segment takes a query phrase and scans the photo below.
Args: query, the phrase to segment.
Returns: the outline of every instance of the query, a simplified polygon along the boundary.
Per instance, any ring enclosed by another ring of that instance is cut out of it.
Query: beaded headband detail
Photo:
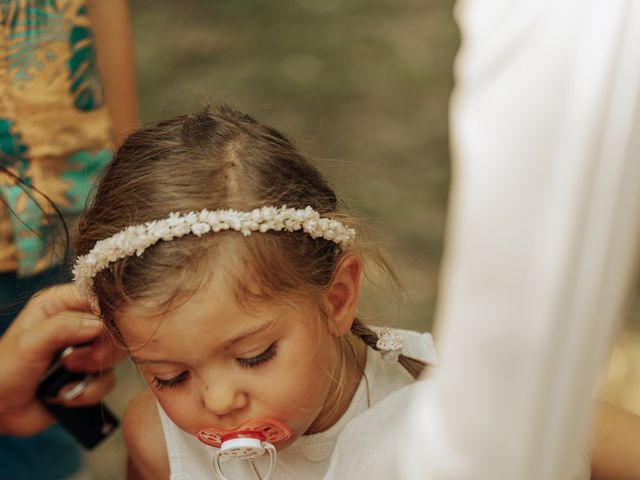
[[[73,270],[74,280],[82,296],[88,300],[95,311],[99,311],[93,288],[93,277],[111,263],[132,255],[141,256],[146,249],[161,240],[170,241],[188,234],[193,234],[199,237],[207,233],[231,230],[240,232],[247,237],[254,232],[281,231],[289,232],[302,231],[314,238],[322,238],[333,242],[343,249],[347,248],[355,238],[356,231],[337,220],[323,217],[309,205],[303,209],[267,206],[249,211],[240,211],[229,209],[211,211],[206,209],[187,213],[171,213],[167,218],[130,226],[110,237],[97,242],[88,254],[78,257]]]

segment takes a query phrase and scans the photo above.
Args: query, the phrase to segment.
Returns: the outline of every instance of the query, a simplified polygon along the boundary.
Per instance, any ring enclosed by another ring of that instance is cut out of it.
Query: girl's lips
[[[204,427],[197,431],[196,435],[199,440],[207,445],[220,448],[222,442],[230,438],[237,438],[243,436],[258,438],[262,441],[266,441],[272,444],[286,440],[291,437],[291,431],[287,425],[277,420],[265,418],[256,418],[248,420],[232,430],[228,430],[210,427]]]

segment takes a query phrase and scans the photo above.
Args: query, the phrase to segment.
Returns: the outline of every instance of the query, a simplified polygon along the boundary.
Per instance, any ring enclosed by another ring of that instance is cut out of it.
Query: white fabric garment
[[[390,461],[390,457],[402,458],[405,450],[414,453],[416,449],[421,449],[421,439],[413,435],[405,436],[407,405],[411,404],[413,398],[419,394],[429,394],[433,384],[427,380],[411,384],[389,395],[383,400],[350,422],[341,433],[335,446],[330,465],[324,480],[364,479],[386,479],[391,480],[401,478],[402,467],[395,461]],[[577,452],[577,468],[567,480],[587,480],[591,479],[588,455],[584,452]],[[423,475],[419,478],[429,480],[433,477]],[[469,408],[473,408],[473,397],[469,402]],[[492,435],[485,439],[489,444],[492,440]],[[469,479],[481,478],[473,476]]]
[[[431,385],[416,384],[414,399],[398,435],[386,440],[392,446],[402,443],[403,448],[373,448],[359,460],[373,466],[363,478],[411,480],[569,480],[582,461],[576,452],[585,448],[599,373],[609,351],[637,262],[640,220],[640,1],[631,0],[462,0],[457,5],[462,36],[451,115],[453,158],[453,178],[436,335],[441,363]]]
[[[274,480],[305,480],[322,479],[326,473],[334,446],[339,435],[350,421],[367,410],[368,405],[374,406],[390,394],[414,382],[413,378],[398,362],[384,358],[380,352],[368,349],[364,376],[358,387],[350,405],[341,419],[327,431],[302,437],[285,450],[278,453],[277,465]],[[194,436],[180,430],[167,416],[158,404],[158,409],[163,429],[171,471],[170,480],[209,480],[215,477],[212,460],[215,449],[201,443]],[[402,335],[403,343],[402,352],[406,355],[434,364],[438,363],[431,335],[403,330],[394,330]],[[256,477],[247,461],[232,460],[221,464],[224,474],[230,480],[255,480]],[[268,459],[266,455],[256,460],[257,469],[262,472],[267,471]]]

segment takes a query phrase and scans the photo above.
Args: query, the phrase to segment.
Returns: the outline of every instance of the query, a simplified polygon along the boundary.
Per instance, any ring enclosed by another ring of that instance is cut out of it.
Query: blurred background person
[[[111,157],[110,149],[125,132],[137,124],[137,102],[127,5],[125,0],[14,0],[0,2],[0,70],[3,78],[0,84],[0,269],[0,332],[5,331],[33,293],[46,286],[69,279],[66,260],[68,236],[96,177]],[[7,435],[0,436],[0,471],[3,478],[55,479],[65,478],[80,470],[81,458],[74,441],[60,426],[54,426],[39,434],[24,438]]]
[[[389,439],[387,444],[359,456],[352,451],[358,444],[343,436],[335,447],[361,459],[359,472],[336,469],[336,478],[425,479],[564,480],[590,477],[585,461],[602,368],[628,308],[629,295],[637,275],[640,234],[640,4],[626,0],[599,2],[562,1],[462,0],[455,5],[462,36],[451,108],[453,174],[444,264],[436,327],[441,367],[422,385],[407,413],[379,436],[370,431],[369,438]],[[639,449],[640,419],[605,404],[601,409],[595,444],[591,452],[594,479],[628,480],[640,479]],[[348,425],[376,426],[371,410]]]

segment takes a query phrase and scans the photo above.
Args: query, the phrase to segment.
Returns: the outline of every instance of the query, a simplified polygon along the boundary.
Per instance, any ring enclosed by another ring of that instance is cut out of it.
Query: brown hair
[[[194,114],[180,116],[134,132],[125,140],[104,172],[90,206],[81,219],[76,247],[79,255],[86,255],[98,241],[111,236],[128,226],[166,217],[171,212],[224,209],[249,210],[267,205],[300,208],[311,206],[324,217],[335,218],[361,231],[355,219],[342,213],[335,193],[317,169],[278,131],[226,106],[208,107]],[[146,250],[143,256],[131,256],[113,263],[94,278],[94,289],[103,320],[118,338],[115,315],[133,301],[152,299],[168,307],[185,283],[192,292],[197,288],[193,280],[204,281],[215,257],[215,268],[225,268],[225,274],[232,275],[237,299],[246,302],[255,298],[280,300],[293,293],[313,300],[321,309],[320,295],[331,283],[336,266],[344,254],[333,242],[301,233],[268,232],[243,238],[233,231],[198,237],[189,235],[170,242],[159,242]],[[357,318],[349,342],[358,337],[374,349],[378,336]],[[416,378],[424,366],[421,362],[404,358],[400,361]],[[374,252],[383,268],[395,276],[383,258]],[[166,278],[175,278],[177,282],[167,283]]]

